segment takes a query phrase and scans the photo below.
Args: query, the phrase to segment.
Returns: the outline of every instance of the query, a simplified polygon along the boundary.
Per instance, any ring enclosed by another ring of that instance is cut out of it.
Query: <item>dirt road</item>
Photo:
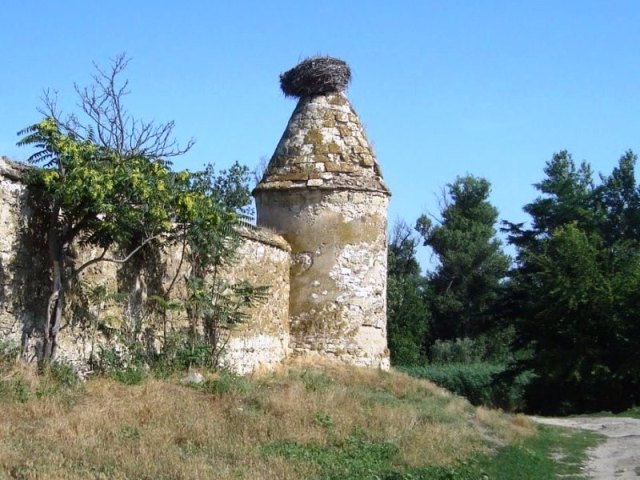
[[[587,452],[589,459],[586,465],[585,472],[591,479],[598,480],[631,479],[640,480],[640,419],[621,417],[591,417],[557,418],[531,417],[534,421],[545,424],[575,428],[597,432],[607,437],[606,441]]]

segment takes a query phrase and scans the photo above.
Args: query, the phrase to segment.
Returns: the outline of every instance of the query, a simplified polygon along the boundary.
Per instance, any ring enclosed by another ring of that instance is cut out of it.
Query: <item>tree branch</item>
[[[124,264],[129,260],[140,250],[150,242],[165,235],[164,232],[146,239],[138,246],[129,253],[126,257],[122,258],[106,257],[107,249],[104,249],[102,253],[97,257],[86,262],[72,273],[69,277],[69,280],[77,277],[78,275],[89,267],[100,262],[107,262],[120,264]]]

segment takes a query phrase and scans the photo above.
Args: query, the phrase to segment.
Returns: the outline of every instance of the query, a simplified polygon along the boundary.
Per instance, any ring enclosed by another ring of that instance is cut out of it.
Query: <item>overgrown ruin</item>
[[[288,356],[312,355],[332,358],[351,364],[383,368],[390,367],[386,336],[387,206],[390,195],[360,121],[344,92],[350,78],[349,66],[340,60],[315,56],[280,76],[284,94],[300,98],[262,179],[253,192],[256,202],[258,228],[244,232],[237,263],[225,272],[231,278],[270,286],[269,300],[251,310],[249,320],[233,331],[226,349],[225,363],[241,373],[272,367]],[[42,296],[47,287],[46,264],[31,255],[25,243],[32,224],[25,200],[25,187],[21,179],[23,168],[0,158],[0,226],[2,233],[0,244],[0,340],[20,342],[35,357],[38,347],[37,320]],[[74,363],[86,361],[88,335],[85,323],[75,321],[73,309],[67,308],[60,336],[59,355]],[[114,290],[135,289],[145,295],[150,283],[143,273],[133,281],[125,282],[114,265],[102,265],[89,269],[85,279],[91,284],[103,284]],[[156,259],[161,282],[166,282],[180,265],[169,251]],[[95,305],[89,308],[94,316],[101,307]],[[183,320],[172,317],[174,324]]]

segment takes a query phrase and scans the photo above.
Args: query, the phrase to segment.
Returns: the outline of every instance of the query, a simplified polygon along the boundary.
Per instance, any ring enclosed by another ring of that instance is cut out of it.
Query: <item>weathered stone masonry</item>
[[[271,228],[282,235],[292,246],[290,317],[291,346],[295,354],[315,354],[333,357],[359,365],[388,367],[388,355],[386,344],[386,241],[388,190],[382,181],[378,166],[359,119],[344,94],[338,93],[301,98],[270,162],[264,177],[255,190],[258,225]]]
[[[234,330],[227,346],[225,363],[241,373],[273,367],[289,356],[324,356],[356,365],[389,368],[389,358],[386,339],[387,207],[390,195],[360,121],[344,93],[350,74],[345,63],[340,82],[318,89],[314,84],[318,71],[310,58],[304,65],[305,96],[301,97],[261,181],[254,191],[259,229],[246,231],[237,257],[239,261],[225,272],[228,278],[269,286],[269,300],[250,311],[250,320]],[[31,258],[23,252],[22,244],[29,214],[25,204],[25,188],[20,178],[24,168],[0,158],[0,340],[16,341],[35,351],[38,335],[36,326],[48,290],[46,259]],[[59,355],[73,362],[86,360],[88,349],[87,331],[66,317],[59,338]],[[124,285],[113,264],[89,268],[85,275],[91,284],[100,283],[119,290],[132,288],[131,283]],[[167,283],[179,264],[177,255],[170,253],[158,259]],[[133,288],[144,290],[145,278],[136,278]],[[87,250],[82,256],[93,255]],[[335,59],[320,59],[330,63]]]

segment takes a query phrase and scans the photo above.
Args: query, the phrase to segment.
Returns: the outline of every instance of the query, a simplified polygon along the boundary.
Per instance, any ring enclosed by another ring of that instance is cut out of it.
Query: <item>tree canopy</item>
[[[451,339],[477,335],[489,328],[491,321],[490,310],[497,299],[501,281],[506,275],[511,260],[502,252],[500,242],[496,237],[495,225],[498,215],[496,208],[489,202],[490,184],[484,179],[468,175],[456,179],[448,188],[440,214],[441,218],[435,223],[424,214],[417,221],[416,228],[422,236],[424,245],[431,247],[438,261],[438,265],[428,279],[432,290],[433,333],[437,339]]]
[[[523,208],[532,216],[530,229],[522,225],[506,224],[510,242],[517,247],[518,265],[512,276],[511,294],[515,299],[514,319],[518,332],[518,346],[531,348],[531,357],[521,363],[521,368],[531,368],[538,376],[529,389],[529,406],[536,410],[569,412],[605,409],[622,409],[632,405],[640,399],[640,354],[638,310],[640,269],[640,247],[638,207],[640,195],[635,179],[635,155],[629,151],[622,157],[610,176],[601,176],[599,185],[594,184],[589,165],[584,163],[577,169],[569,153],[563,151],[553,156],[545,168],[545,178],[535,186],[543,194]]]

